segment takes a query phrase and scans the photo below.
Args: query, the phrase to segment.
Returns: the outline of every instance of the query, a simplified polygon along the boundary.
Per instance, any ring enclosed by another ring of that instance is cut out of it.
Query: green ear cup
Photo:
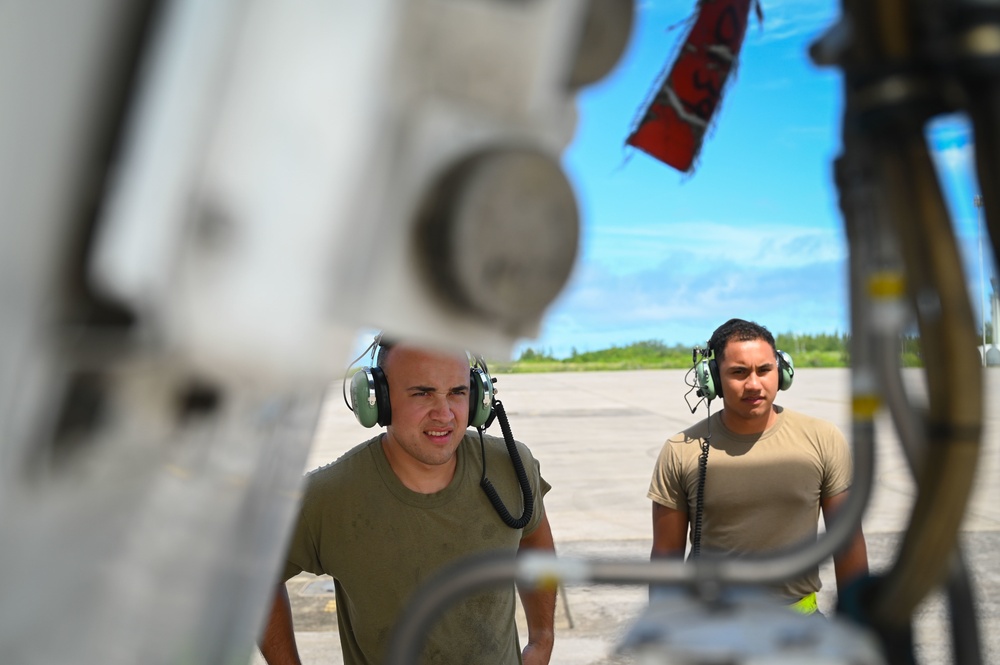
[[[780,373],[779,378],[779,390],[787,390],[792,384],[795,372],[793,362],[791,356],[785,352],[778,350],[777,354]]]
[[[717,366],[714,360],[707,360],[703,359],[696,364],[695,369],[695,374],[700,396],[704,397],[710,401],[719,394],[716,386],[719,385],[716,379],[718,373]]]
[[[362,426],[369,428],[375,425],[385,426],[391,423],[391,412],[388,393],[388,385],[384,374],[379,367],[364,367],[353,375],[351,383],[351,404],[355,417]]]
[[[493,410],[494,387],[491,379],[487,372],[479,367],[472,367],[470,374],[469,419],[469,426],[477,428],[485,424],[489,419]]]

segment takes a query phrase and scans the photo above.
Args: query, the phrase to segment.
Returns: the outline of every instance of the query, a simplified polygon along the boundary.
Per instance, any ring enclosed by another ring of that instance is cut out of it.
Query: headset
[[[710,348],[704,349],[695,347],[692,355],[696,360],[699,353],[703,358],[695,363],[694,370],[697,387],[697,395],[710,401],[718,396],[722,396],[722,383],[719,371],[718,363],[714,356],[714,350]],[[778,390],[787,390],[792,384],[795,372],[791,356],[783,351],[777,349],[776,353],[779,371]]]
[[[470,368],[470,392],[468,425],[475,428],[479,434],[483,467],[480,485],[503,522],[512,529],[523,529],[533,516],[533,494],[524,466],[517,449],[503,405],[495,396],[495,379],[491,378],[484,357],[467,353],[474,363]],[[388,381],[376,358],[376,351],[380,361],[390,344],[384,344],[380,332],[370,345],[352,362],[351,366],[370,352],[373,364],[361,368],[351,379],[350,404],[344,394],[345,402],[360,424],[367,428],[375,425],[386,426],[391,425],[391,410]],[[486,457],[483,433],[495,419],[499,420],[504,440],[522,495],[523,511],[520,517],[515,517],[511,514],[486,474]],[[342,390],[346,390],[346,376]]]
[[[382,337],[380,333],[358,359],[371,352],[372,364],[363,367],[355,373],[351,380],[350,401],[348,405],[361,425],[367,428],[377,425],[386,426],[391,425],[391,408],[388,383],[384,373],[376,359],[376,351],[380,356],[388,347],[382,345]],[[488,427],[495,415],[494,409],[495,393],[494,381],[490,376],[484,360],[479,356],[471,356],[476,364],[470,368],[470,387],[468,425],[477,429]]]

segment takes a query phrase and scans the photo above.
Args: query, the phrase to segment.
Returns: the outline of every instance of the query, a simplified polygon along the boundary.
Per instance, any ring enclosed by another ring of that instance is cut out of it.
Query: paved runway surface
[[[685,404],[683,370],[498,375],[498,397],[505,405],[515,437],[531,447],[553,489],[545,500],[559,554],[574,557],[647,560],[651,544],[651,508],[646,493],[654,460],[665,438],[705,416],[704,405],[693,415]],[[1000,454],[1000,368],[985,371],[985,436],[972,499],[962,525],[962,543],[975,585],[985,663],[1000,663]],[[617,642],[646,604],[645,586],[567,586],[557,602],[555,664],[632,663],[628,657],[611,655]],[[887,414],[877,420],[875,487],[863,522],[873,573],[887,570],[897,556],[896,546],[906,528],[914,499],[914,484]],[[331,581],[303,575],[289,581],[297,638],[304,663],[341,663]],[[850,435],[849,370],[834,369],[798,369],[792,389],[779,394],[778,403],[833,422]],[[307,468],[323,465],[373,434],[356,423],[344,404],[339,383],[331,388]],[[921,605],[914,620],[919,663],[952,663],[946,610],[940,593],[934,593]],[[820,595],[820,607],[829,612],[835,601],[835,584],[830,563],[820,569],[825,588]],[[924,395],[920,372],[908,369],[907,387],[916,402]],[[250,665],[264,662],[256,655]],[[498,424],[489,431],[499,435]]]

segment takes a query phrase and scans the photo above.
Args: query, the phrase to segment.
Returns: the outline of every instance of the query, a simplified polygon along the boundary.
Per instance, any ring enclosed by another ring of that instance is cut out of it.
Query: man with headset
[[[286,564],[259,647],[268,664],[299,663],[285,581],[302,571],[333,576],[335,584],[339,632],[345,664],[382,664],[391,632],[412,593],[443,566],[466,556],[491,550],[522,551],[529,549],[555,551],[542,497],[549,489],[528,449],[512,438],[483,362],[470,369],[468,356],[424,349],[402,343],[391,344],[379,337],[372,344],[378,351],[376,366],[363,368],[351,381],[352,409],[363,426],[384,425],[385,432],[357,446],[333,463],[308,474],[300,514],[289,546]],[[521,652],[515,620],[514,586],[470,595],[441,616],[427,637],[423,663],[461,663],[548,664],[554,640],[555,591],[518,589],[528,625],[528,642]],[[482,435],[495,406],[507,440]],[[524,509],[517,520],[504,509],[502,502]],[[469,425],[479,429],[478,436],[467,431]]]
[[[710,401],[721,395],[724,409],[667,440],[657,458],[648,494],[653,503],[653,557],[684,557],[690,527],[693,557],[703,552],[725,555],[779,551],[817,537],[820,509],[826,521],[832,519],[846,499],[852,476],[852,461],[846,440],[833,424],[774,405],[777,392],[788,388],[795,373],[789,356],[776,348],[772,334],[763,326],[740,319],[730,319],[712,334],[705,357],[695,367],[698,395]],[[847,547],[833,558],[838,589],[868,572],[866,544],[860,527]],[[816,595],[821,585],[817,567],[803,577],[789,581],[774,591],[794,609],[807,614],[816,612]]]

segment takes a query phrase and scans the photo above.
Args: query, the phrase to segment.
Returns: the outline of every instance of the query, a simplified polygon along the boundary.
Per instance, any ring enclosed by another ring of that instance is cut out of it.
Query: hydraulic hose
[[[837,185],[850,248],[850,269],[852,329],[851,367],[856,376],[874,376],[881,396],[888,408],[905,457],[914,476],[923,466],[927,446],[926,431],[927,414],[912,405],[903,383],[899,347],[900,334],[909,314],[905,304],[905,283],[898,246],[887,219],[885,201],[880,188],[875,186],[871,150],[850,135],[845,138],[845,154],[837,162]],[[972,587],[960,549],[956,543],[947,581],[947,597],[951,621],[954,662],[966,665],[978,665],[982,662],[981,645]]]
[[[830,556],[853,535],[867,501],[871,484],[872,462],[871,432],[866,430],[863,437],[855,438],[855,486],[836,520],[829,526],[825,535],[813,543],[767,558],[727,559],[704,555],[695,560],[661,559],[648,562],[581,560],[533,552],[514,557],[508,553],[495,552],[469,557],[445,567],[419,587],[401,613],[390,643],[387,662],[393,665],[416,665],[428,630],[445,610],[458,600],[477,591],[515,582],[529,586],[553,588],[560,584],[682,584],[699,593],[712,595],[721,587],[731,585],[757,586],[777,583],[802,574]]]
[[[936,46],[924,49],[931,36],[939,37],[944,20],[933,21],[912,2],[901,0],[843,0],[843,30],[833,33],[835,40],[822,38],[813,52],[825,58],[824,64],[839,64],[845,75],[844,151],[864,152],[871,182],[882,198],[872,233],[889,233],[898,249],[907,296],[917,319],[930,403],[924,429],[926,457],[917,476],[917,499],[895,564],[874,586],[868,605],[871,621],[888,632],[908,626],[913,610],[932,588],[944,580],[968,499],[978,451],[982,416],[981,370],[976,353],[974,322],[955,239],[924,136],[926,122],[935,115],[952,110],[951,88],[943,82]]]
[[[977,175],[983,203],[983,208],[995,265],[1000,265],[1000,122],[1000,84],[995,80],[988,84],[976,87],[968,93],[971,99],[968,110],[973,126],[976,144],[975,152]]]
[[[971,490],[980,441],[982,412],[982,375],[976,348],[972,309],[964,284],[961,261],[927,147],[921,133],[914,132],[886,141],[884,133],[876,148],[877,168],[887,194],[906,271],[909,296],[916,312],[928,386],[929,404],[925,462],[917,475],[918,495],[895,565],[880,582],[872,617],[893,627],[907,624],[916,607],[929,591],[944,580]]]

